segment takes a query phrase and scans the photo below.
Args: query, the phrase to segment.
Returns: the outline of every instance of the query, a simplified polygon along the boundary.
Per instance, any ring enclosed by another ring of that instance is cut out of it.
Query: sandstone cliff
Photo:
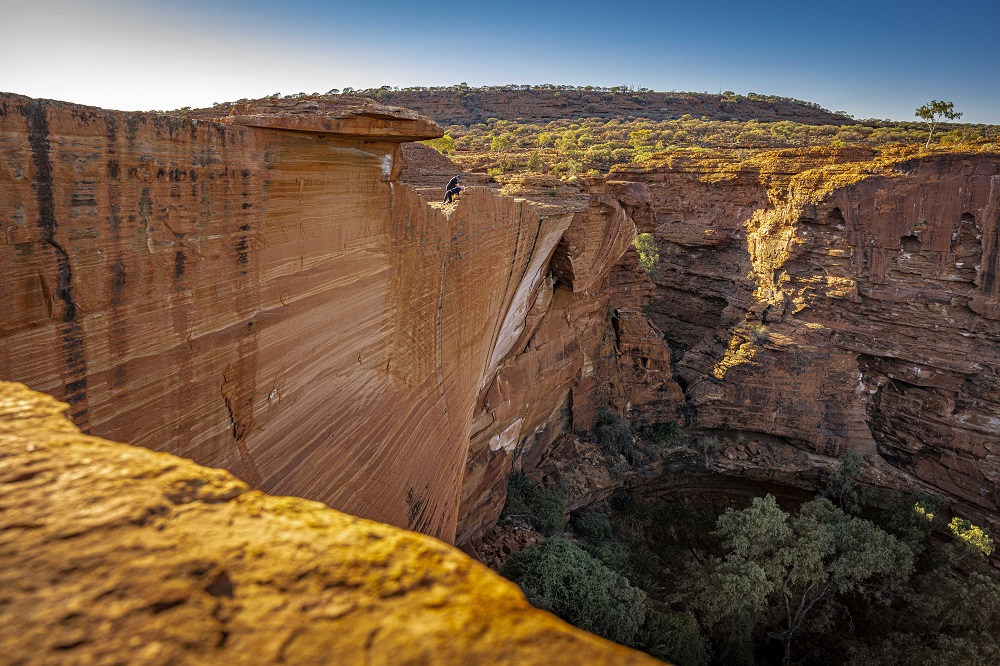
[[[547,277],[547,262],[570,219],[564,214],[541,219],[526,204],[482,190],[468,192],[457,207],[442,213],[399,182],[399,141],[440,135],[435,125],[411,112],[342,97],[272,100],[194,112],[188,118],[123,113],[6,95],[0,98],[0,207],[4,214],[0,374],[71,403],[75,422],[87,431],[229,469],[256,488],[318,500],[352,513],[454,539],[459,492],[477,398],[524,331],[524,316]]]
[[[648,664],[660,662],[579,630],[529,605],[516,587],[454,549],[432,538],[348,516],[306,500],[260,494],[223,471],[207,469],[176,457],[83,435],[63,414],[68,406],[17,384],[0,382],[0,651],[4,664],[471,664]]]
[[[996,237],[1000,226],[1000,160],[995,153],[884,154],[844,149],[666,158],[648,167],[619,170],[611,186],[642,230],[655,232],[662,259],[650,316],[677,352],[676,372],[685,391],[688,426],[723,438],[716,469],[760,480],[810,486],[833,458],[849,448],[863,453],[870,464],[867,481],[883,486],[943,492],[959,513],[997,528],[1000,472],[998,374],[1000,370]]]
[[[415,113],[344,96],[258,101],[170,116],[120,113],[5,95],[0,102],[0,200],[4,227],[0,375],[52,393],[72,404],[74,421],[86,430],[227,468],[257,488],[319,500],[340,509],[466,544],[481,535],[497,520],[511,468],[566,470],[586,453],[564,432],[591,428],[596,412],[607,407],[652,423],[682,418],[692,433],[721,436],[723,447],[712,468],[747,479],[812,487],[840,452],[853,447],[867,456],[871,484],[945,492],[963,514],[996,527],[998,403],[995,397],[1000,290],[996,278],[999,167],[996,154],[886,152],[858,149],[678,154],[572,185],[544,175],[476,179],[455,207],[435,203],[451,165],[417,146],[406,150],[427,166],[402,176],[401,142],[441,132]],[[656,233],[661,259],[655,287],[638,269],[629,245],[637,229]]]

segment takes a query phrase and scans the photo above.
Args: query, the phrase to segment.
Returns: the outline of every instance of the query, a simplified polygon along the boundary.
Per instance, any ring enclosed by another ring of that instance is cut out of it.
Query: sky
[[[802,99],[861,118],[913,120],[915,108],[934,99],[953,101],[964,122],[1000,124],[1000,0],[936,1],[915,0],[765,1],[659,0],[553,2],[546,0],[458,3],[381,0],[0,0],[0,91],[124,110],[166,110],[270,95],[352,88],[508,84],[625,85],[663,91],[762,93]]]

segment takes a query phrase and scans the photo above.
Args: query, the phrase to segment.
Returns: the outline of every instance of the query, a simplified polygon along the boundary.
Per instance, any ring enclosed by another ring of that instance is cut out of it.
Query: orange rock
[[[455,536],[458,498],[477,398],[519,338],[568,216],[539,218],[526,203],[472,188],[445,214],[398,181],[401,139],[438,137],[441,129],[412,112],[378,106],[365,100],[333,99],[266,100],[175,116],[123,113],[8,95],[0,96],[0,210],[9,211],[0,278],[0,375],[52,393],[72,404],[74,422],[92,434],[122,439],[230,470],[258,489],[300,496],[450,540]]]
[[[423,663],[448,664],[654,664],[655,660],[572,627],[549,614],[531,607],[516,586],[434,538],[351,517],[309,500],[263,495],[221,470],[207,469],[177,457],[84,435],[62,414],[68,406],[18,384],[1,382],[0,391],[0,582],[5,596],[0,608],[0,650],[6,663],[33,664],[119,663],[142,664],[218,663],[239,664]]]

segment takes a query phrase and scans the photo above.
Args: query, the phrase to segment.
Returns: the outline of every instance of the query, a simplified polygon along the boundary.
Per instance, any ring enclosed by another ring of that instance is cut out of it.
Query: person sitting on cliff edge
[[[443,204],[451,203],[453,197],[465,189],[460,185],[461,179],[460,174],[453,177],[446,186],[446,193],[443,202]]]

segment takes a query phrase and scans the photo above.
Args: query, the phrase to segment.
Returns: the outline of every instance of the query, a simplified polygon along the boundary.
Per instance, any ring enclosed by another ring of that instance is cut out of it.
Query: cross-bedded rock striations
[[[221,470],[207,469],[177,457],[84,435],[62,414],[68,406],[14,383],[0,382],[0,650],[4,664],[400,664],[645,664],[657,661],[572,627],[549,614],[531,607],[517,587],[450,547],[430,537],[351,517],[309,500],[263,495]]]
[[[922,489],[945,493],[959,512],[997,527],[1000,417],[1000,331],[996,267],[1000,229],[1000,160],[995,153],[882,154],[846,149],[672,158],[647,167],[619,171],[611,185],[639,227],[656,233],[661,259],[656,298],[648,312],[671,342],[686,397],[689,425],[722,434],[725,445],[717,465],[734,473],[795,484],[814,483],[816,470],[848,448],[868,455],[871,482],[912,490]]]
[[[440,135],[440,129],[414,113],[344,98],[270,100],[193,112],[187,117],[123,113],[8,95],[0,96],[0,208],[3,212],[0,345],[0,374],[69,402],[75,422],[88,432],[174,453],[207,465],[227,468],[257,488],[321,501],[350,512],[453,540],[459,495],[477,397],[521,333],[523,319],[566,223],[538,217],[526,203],[472,188],[445,214],[396,181],[401,166],[399,141]]]

